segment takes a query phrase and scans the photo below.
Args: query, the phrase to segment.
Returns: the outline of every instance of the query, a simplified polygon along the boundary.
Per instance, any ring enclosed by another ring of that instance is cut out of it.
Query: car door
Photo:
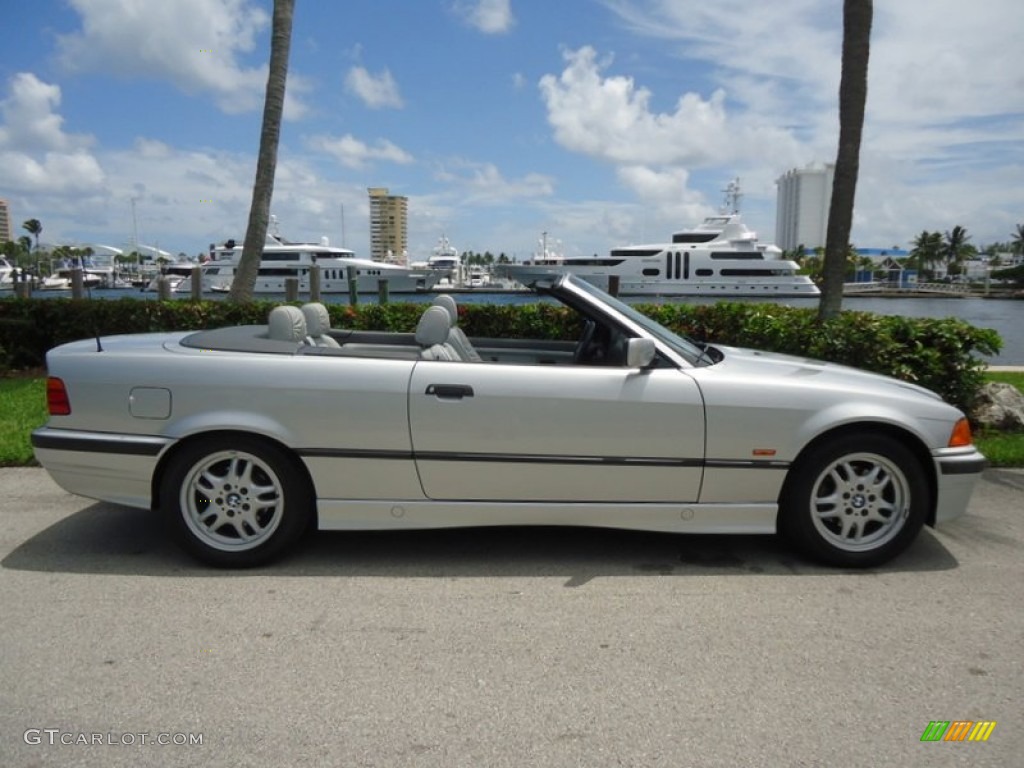
[[[417,469],[426,496],[441,500],[641,502],[692,502],[698,499],[704,455],[704,419],[702,399],[694,380],[672,367],[645,370],[614,367],[561,365],[555,366],[420,361],[412,373],[409,397],[410,428]]]

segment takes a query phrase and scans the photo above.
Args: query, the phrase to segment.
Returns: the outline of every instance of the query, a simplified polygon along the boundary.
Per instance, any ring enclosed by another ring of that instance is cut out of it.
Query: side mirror
[[[645,368],[651,364],[654,359],[656,352],[656,346],[653,340],[646,338],[631,338],[627,340],[626,361],[626,366],[632,368]]]

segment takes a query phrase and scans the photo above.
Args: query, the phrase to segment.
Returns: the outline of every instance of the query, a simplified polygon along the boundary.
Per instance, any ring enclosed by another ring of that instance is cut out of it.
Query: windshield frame
[[[560,291],[567,291],[576,296],[582,295],[591,306],[599,306],[612,310],[664,346],[690,366],[695,367],[703,360],[707,365],[712,363],[702,346],[690,339],[675,333],[661,325],[632,307],[590,283],[570,273],[564,273],[550,288],[538,282],[533,288],[541,292],[549,292],[557,298],[561,298]]]

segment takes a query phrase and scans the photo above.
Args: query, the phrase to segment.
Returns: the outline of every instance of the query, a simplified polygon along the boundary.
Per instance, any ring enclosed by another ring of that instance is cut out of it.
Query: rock
[[[1024,395],[1015,387],[1009,384],[1000,382],[991,382],[981,386],[972,414],[975,422],[981,426],[1001,430],[1024,430]]]

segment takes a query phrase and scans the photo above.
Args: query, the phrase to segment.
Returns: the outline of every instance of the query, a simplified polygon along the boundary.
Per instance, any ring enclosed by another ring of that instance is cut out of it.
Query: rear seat
[[[341,357],[359,357],[383,359],[421,359],[451,361],[461,361],[460,354],[450,342],[450,332],[452,328],[452,316],[448,309],[442,306],[431,306],[421,316],[414,335],[415,345],[378,343],[346,342],[343,334],[339,346],[319,346],[312,338],[308,341],[312,346],[303,349],[303,355]],[[303,321],[303,334],[307,333],[301,311],[299,319]],[[295,309],[290,306],[277,309]],[[295,317],[289,313],[289,317]]]
[[[304,314],[298,308],[291,306],[279,306],[272,309],[268,318],[267,338],[279,341],[288,341],[303,344],[314,344],[308,335]]]
[[[340,346],[336,340],[329,335],[330,327],[330,317],[327,308],[321,302],[310,302],[303,305],[301,309],[306,322],[307,332],[316,346],[336,348]]]

